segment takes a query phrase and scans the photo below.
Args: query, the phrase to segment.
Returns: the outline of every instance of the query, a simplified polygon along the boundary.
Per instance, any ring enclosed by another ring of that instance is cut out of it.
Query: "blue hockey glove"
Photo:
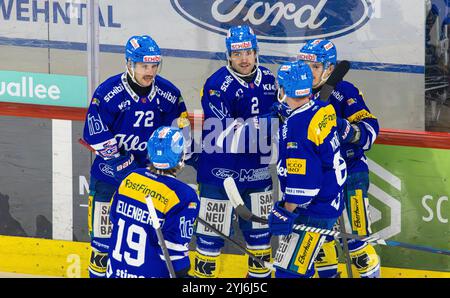
[[[350,143],[353,138],[355,133],[355,129],[354,128],[347,119],[343,118],[337,117],[337,128],[339,139],[342,144],[346,143]]]
[[[270,232],[274,235],[288,235],[292,233],[293,229],[294,222],[298,215],[296,213],[292,213],[282,207],[281,204],[285,202],[278,202],[275,203],[272,210],[268,217],[268,223]]]
[[[275,116],[279,118],[282,122],[285,122],[286,118],[288,118],[292,110],[290,108],[287,104],[283,104],[279,102],[275,102],[271,107],[271,113]]]
[[[131,171],[137,168],[137,163],[135,162],[134,155],[127,151],[126,152],[115,158],[107,160],[105,160],[105,163],[109,165],[113,170],[114,175],[114,179],[120,183]]]

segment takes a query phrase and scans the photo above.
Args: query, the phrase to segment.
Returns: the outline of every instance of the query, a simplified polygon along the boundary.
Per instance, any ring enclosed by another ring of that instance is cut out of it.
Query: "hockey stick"
[[[235,245],[240,251],[246,254],[260,265],[269,269],[273,271],[275,270],[272,263],[263,260],[259,258],[255,255],[247,250],[244,245],[237,241],[227,236],[210,224],[203,219],[199,217],[197,217],[197,219],[200,223],[204,225],[213,231],[218,235],[225,240],[229,241]]]
[[[349,251],[347,239],[346,237],[342,237],[342,246],[345,257],[346,263],[347,275],[349,278],[353,278],[353,275],[351,267],[351,257]],[[344,218],[343,214],[341,214],[338,220],[340,232],[346,233]]]
[[[377,236],[373,236],[363,237],[358,235],[314,227],[303,225],[305,224],[295,224],[293,228],[295,230],[302,231],[313,232],[338,238],[346,237],[347,238],[359,240],[365,242],[372,242],[383,245],[390,246],[394,246],[433,253],[446,255],[450,255],[450,250],[442,249],[438,249],[430,247],[382,239]],[[235,209],[238,215],[245,220],[258,222],[260,223],[267,224],[268,220],[257,216],[251,213],[251,212],[245,205],[239,193],[233,178],[229,177],[224,180],[224,187],[232,205]]]
[[[169,272],[170,278],[176,278],[176,276],[170,257],[165,241],[164,237],[161,230],[159,219],[156,212],[152,199],[150,196],[146,196],[145,199],[146,203],[152,223],[153,228],[155,229],[158,240],[159,243],[162,250],[167,268]]]
[[[327,102],[329,97],[334,89],[337,83],[342,80],[345,75],[346,75],[350,68],[350,64],[348,60],[343,60],[338,63],[330,76],[322,87],[320,91],[320,100],[326,102]]]

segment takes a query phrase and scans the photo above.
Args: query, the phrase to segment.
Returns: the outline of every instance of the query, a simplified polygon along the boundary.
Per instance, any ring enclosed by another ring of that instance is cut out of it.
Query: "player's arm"
[[[203,145],[205,146],[204,150],[215,152],[231,152],[230,148],[224,147],[232,143],[229,138],[233,138],[235,129],[238,127],[239,123],[235,121],[234,114],[230,101],[227,97],[227,94],[221,90],[219,85],[207,81],[201,92],[201,102],[204,116],[203,129]]]
[[[358,145],[364,150],[369,150],[377,138],[379,131],[379,125],[377,119],[369,110],[364,101],[363,95],[356,87],[346,81],[339,86],[344,97],[343,101],[343,110],[344,118],[338,118],[338,129],[341,140],[344,143],[352,143]]]
[[[193,234],[194,224],[198,214],[200,204],[196,193],[188,186],[186,186],[185,198],[189,199],[184,199],[170,209],[165,216],[165,221],[162,230],[173,266],[176,273],[177,277],[188,277],[187,275],[190,268],[189,251],[189,244]]]
[[[84,140],[103,158],[107,160],[118,156],[119,152],[116,140],[111,132],[111,128],[114,122],[115,116],[116,118],[115,112],[104,99],[105,88],[101,84],[94,93],[93,97],[91,100],[86,117],[83,133]]]
[[[84,139],[96,152],[114,171],[114,177],[117,181],[121,181],[126,175],[130,171],[136,168],[133,155],[128,152],[120,152],[118,146],[117,141],[111,131],[118,113],[114,106],[104,100],[105,89],[103,85],[100,85],[95,92],[90,104],[87,112],[83,134]]]
[[[181,129],[183,135],[185,147],[185,160],[189,164],[195,167],[193,160],[197,158],[192,155],[194,151],[194,147],[190,122],[188,116],[188,114],[185,103],[180,91],[176,88],[174,91],[176,99],[173,103],[167,101],[162,105],[165,113],[164,114],[162,123],[157,125],[164,126],[168,126],[177,127]]]

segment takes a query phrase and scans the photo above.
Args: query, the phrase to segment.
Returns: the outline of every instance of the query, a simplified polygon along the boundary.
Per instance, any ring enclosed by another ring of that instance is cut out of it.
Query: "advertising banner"
[[[76,107],[88,107],[87,94],[87,78],[79,76],[57,75],[51,74],[29,73],[10,71],[0,71],[0,101],[9,102],[33,104],[57,106]]]
[[[441,149],[420,148],[401,146],[375,145],[368,155],[370,159],[369,165],[371,172],[371,184],[369,190],[369,202],[371,206],[372,230],[377,231],[382,238],[418,245],[428,246],[438,249],[450,249],[450,204],[449,200],[450,192],[450,151]],[[382,266],[423,269],[442,271],[450,271],[450,262],[447,256],[394,247],[382,246],[378,247],[381,257]]]

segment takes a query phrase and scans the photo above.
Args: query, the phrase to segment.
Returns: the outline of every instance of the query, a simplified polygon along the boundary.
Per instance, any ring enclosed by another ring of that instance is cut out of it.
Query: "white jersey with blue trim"
[[[337,133],[336,116],[333,106],[319,101],[311,100],[308,103],[294,110],[279,131],[279,157],[277,165],[277,171],[284,200],[305,207],[314,214],[319,214],[325,217],[339,215],[343,207],[340,196],[336,201],[335,199],[342,190],[347,175],[346,170],[346,164],[340,153],[340,145]]]
[[[123,73],[112,77],[103,82],[95,91],[87,113],[83,136],[86,142],[96,150],[98,154],[91,168],[91,175],[98,179],[114,185],[119,184],[114,180],[112,171],[104,161],[118,155],[121,150],[132,152],[139,167],[144,167],[148,164],[147,153],[147,142],[150,136],[158,127],[176,125],[183,127],[189,126],[185,104],[179,90],[169,81],[157,75],[151,87],[151,91],[147,97],[141,97],[134,92],[127,81],[127,74]]]
[[[246,121],[251,121],[254,117],[269,113],[271,107],[276,100],[275,78],[270,70],[262,66],[258,67],[252,81],[248,83],[239,77],[228,67],[224,66],[207,79],[202,91],[201,100],[204,116],[204,121],[202,135],[202,152],[199,158],[197,176],[198,182],[221,186],[225,178],[230,177],[234,178],[238,188],[259,188],[271,185],[271,177],[268,167],[268,162],[264,163],[261,158],[270,156],[270,151],[262,152],[257,147],[252,150],[240,150],[243,148],[235,145],[239,143],[241,129]]]

